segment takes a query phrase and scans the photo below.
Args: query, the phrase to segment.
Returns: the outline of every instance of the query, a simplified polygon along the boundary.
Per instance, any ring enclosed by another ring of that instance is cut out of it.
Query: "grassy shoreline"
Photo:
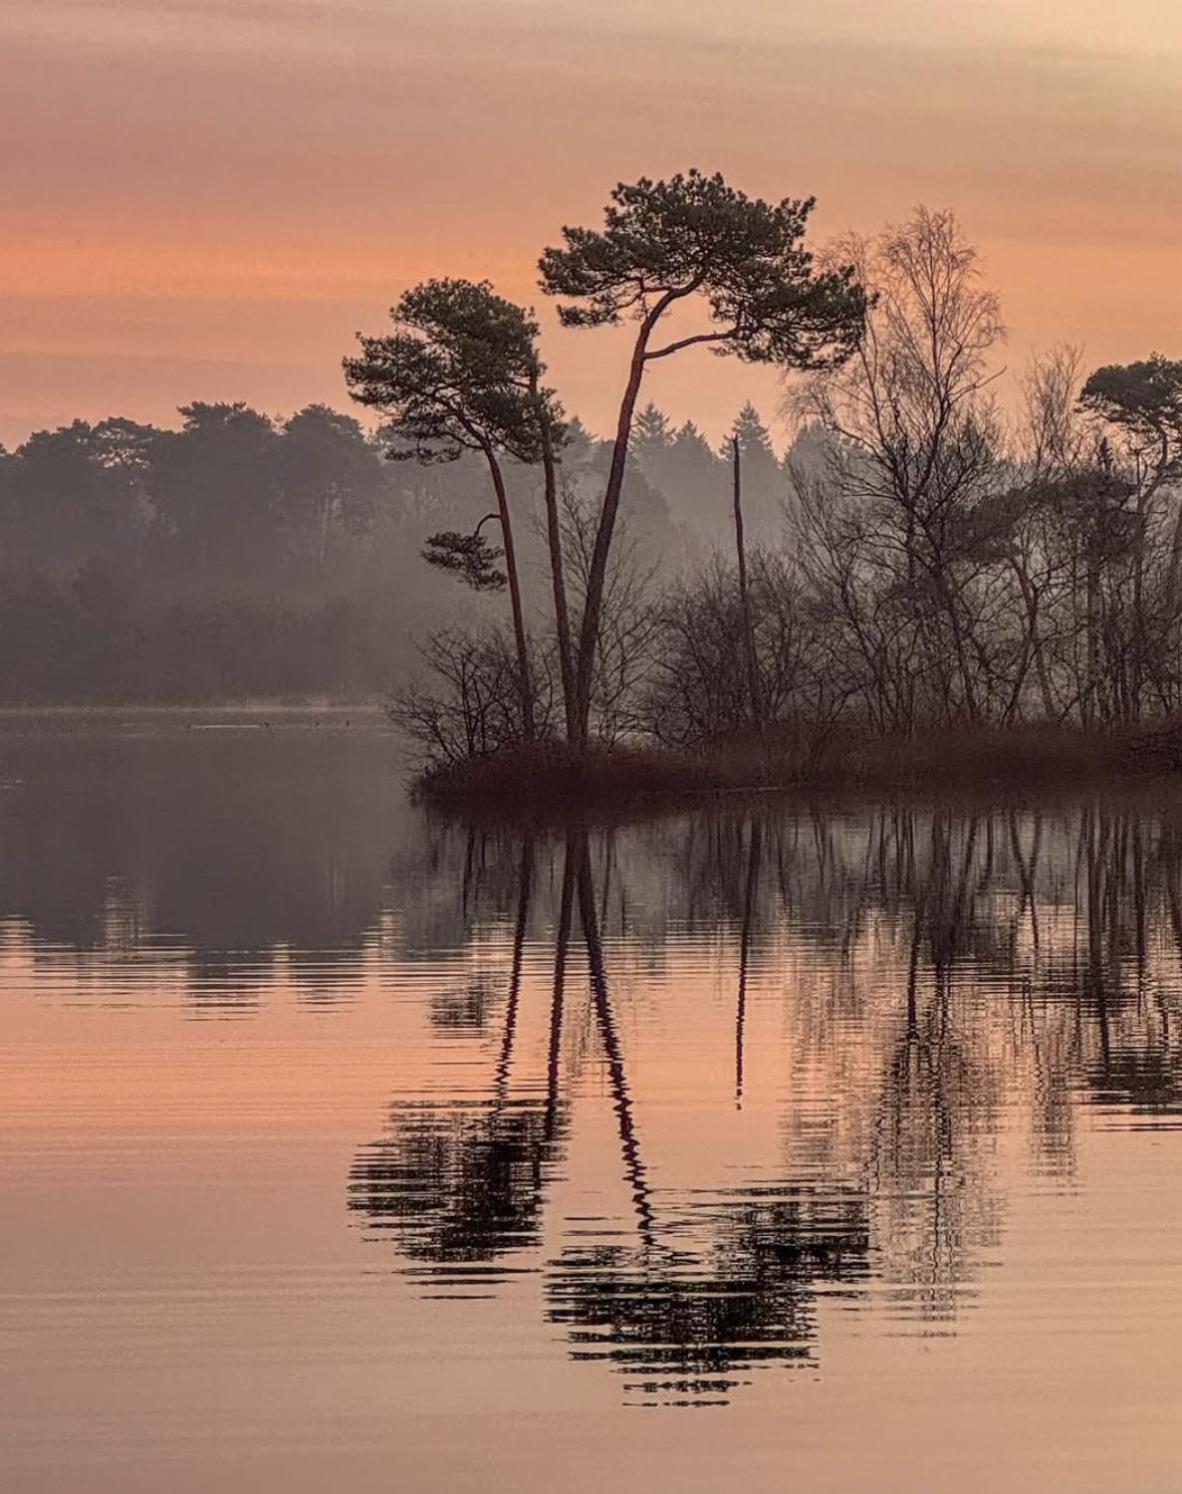
[[[1006,790],[1052,792],[1139,782],[1182,774],[1182,719],[1102,731],[1044,725],[924,733],[916,738],[874,736],[845,729],[839,732],[777,731],[764,738],[732,738],[689,752],[596,744],[580,754],[557,742],[515,747],[486,757],[427,768],[416,782],[417,797],[431,806],[471,813],[553,818],[581,812],[670,808],[714,797],[771,792],[812,796],[824,793],[959,793]]]

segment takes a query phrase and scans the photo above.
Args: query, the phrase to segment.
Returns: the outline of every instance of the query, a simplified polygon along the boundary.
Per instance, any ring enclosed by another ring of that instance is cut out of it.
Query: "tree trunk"
[[[544,498],[557,639],[559,653],[567,739],[572,744],[579,742],[580,724],[572,643],[564,568],[561,529],[557,492],[557,472],[549,416],[538,390],[538,373],[535,367],[530,374],[530,391],[538,419],[544,479]]]
[[[322,577],[326,567],[331,512],[335,501],[335,496],[331,491],[322,498],[321,507],[321,516],[318,555],[318,568]]]
[[[1174,524],[1171,544],[1167,583],[1167,601],[1171,622],[1176,617],[1182,595],[1182,538],[1182,507],[1180,505]]]
[[[489,444],[483,446],[495,490],[502,533],[506,570],[509,588],[518,665],[518,680],[522,712],[523,734],[526,741],[533,741],[536,734],[534,715],[534,701],[527,640],[511,521],[503,475],[495,453]]]
[[[752,724],[757,732],[763,732],[763,716],[758,663],[748,580],[741,496],[741,461],[738,437],[732,439],[733,469],[733,506],[740,600],[744,641],[744,651]]]
[[[1057,717],[1053,701],[1042,642],[1037,626],[1038,601],[1024,567],[1016,558],[1011,563],[1018,581],[1027,615],[1027,643],[1032,652],[1044,715],[1049,722]]]
[[[666,295],[643,321],[633,352],[627,382],[620,407],[611,463],[588,574],[577,660],[576,683],[578,718],[577,746],[586,746],[589,731],[592,684],[611,545],[624,479],[633,416],[643,376],[646,351],[652,331],[668,302]]]
[[[617,1031],[608,984],[594,893],[590,855],[586,836],[584,832],[578,836],[576,847],[578,900],[590,975],[593,1003],[607,1066],[624,1168],[637,1216],[638,1232],[645,1246],[651,1246],[656,1238],[655,1218],[644,1162],[641,1156],[622,1050]]]
[[[1086,697],[1088,708],[1085,724],[1090,724],[1093,713],[1103,709],[1099,696],[1101,677],[1099,659],[1100,651],[1099,628],[1099,566],[1090,555],[1087,562],[1085,602],[1086,654]]]
[[[942,560],[937,574],[938,584],[952,632],[957,665],[971,722],[975,725],[980,721],[980,712],[962,628],[957,599],[949,584]]]
[[[1134,576],[1133,595],[1134,617],[1134,641],[1132,678],[1128,693],[1127,714],[1129,719],[1140,719],[1142,689],[1147,651],[1147,637],[1144,576],[1146,544],[1149,516],[1146,497],[1138,502],[1136,538],[1134,553]]]

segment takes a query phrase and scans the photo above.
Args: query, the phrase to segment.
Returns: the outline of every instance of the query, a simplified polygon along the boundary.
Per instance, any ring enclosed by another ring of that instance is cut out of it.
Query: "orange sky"
[[[535,300],[533,262],[562,222],[595,222],[613,181],[700,165],[761,196],[817,194],[817,238],[904,216],[915,202],[954,206],[981,247],[1011,328],[1008,364],[1060,338],[1084,343],[1090,364],[1182,349],[1182,4],[1164,0],[848,0],[810,6],[781,0],[275,0],[5,0],[0,7],[0,135],[5,143],[0,331],[0,439],[12,444],[35,427],[116,413],[164,422],[188,399],[245,399],[275,413],[315,399],[345,405],[338,364],[357,328],[377,329],[399,291],[428,274],[490,275],[505,294]],[[697,351],[663,365],[647,391],[679,418],[694,417],[717,436],[748,393],[773,414],[776,380]],[[546,353],[567,405],[599,429],[609,425],[624,348],[615,333],[557,331],[547,307]]]

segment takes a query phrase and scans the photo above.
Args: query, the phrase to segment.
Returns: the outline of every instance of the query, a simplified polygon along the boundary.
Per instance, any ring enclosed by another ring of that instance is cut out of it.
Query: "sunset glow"
[[[813,10],[739,0],[727,7],[662,0],[438,0],[427,7],[398,0],[10,0],[0,13],[0,122],[6,142],[5,302],[0,320],[0,438],[12,445],[34,428],[115,413],[165,422],[189,399],[244,399],[273,412],[315,400],[346,404],[338,364],[359,328],[376,329],[401,290],[427,274],[488,275],[505,295],[538,301],[534,260],[564,222],[595,222],[614,181],[701,165],[762,196],[816,194],[815,238],[875,229],[921,202],[959,212],[1002,299],[1010,334],[1008,364],[1063,338],[1086,346],[1089,364],[1177,350],[1182,334],[1177,276],[1182,207],[1182,11],[1168,0],[1130,0],[1118,13],[1094,0],[949,6],[930,0],[846,0]],[[771,415],[779,397],[774,378],[700,354],[662,369],[652,394],[678,418],[694,417],[716,436],[749,394]],[[545,353],[568,406],[599,430],[610,423],[623,347],[611,334],[560,333],[545,307]]]

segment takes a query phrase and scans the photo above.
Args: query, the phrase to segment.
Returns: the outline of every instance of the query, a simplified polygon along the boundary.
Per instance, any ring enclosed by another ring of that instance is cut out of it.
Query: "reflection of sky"
[[[507,294],[534,300],[532,262],[564,221],[593,221],[611,181],[702,164],[763,195],[818,194],[817,233],[873,229],[918,201],[955,206],[980,244],[1012,327],[1011,367],[1032,347],[1063,338],[1084,342],[1094,363],[1142,355],[1178,340],[1176,273],[1182,14],[1172,0],[1129,0],[1118,16],[1097,0],[1004,0],[955,7],[940,0],[848,0],[822,7],[656,0],[433,0],[151,0],[10,0],[0,13],[0,121],[6,142],[6,309],[0,327],[0,437],[10,441],[33,425],[114,412],[163,420],[189,398],[247,398],[270,410],[321,398],[342,402],[338,363],[358,326],[373,326],[406,283],[432,273],[490,274]],[[770,378],[703,356],[675,360],[652,382],[654,396],[715,432],[749,391],[770,415],[778,394]],[[546,352],[569,405],[597,428],[608,425],[622,346],[612,334],[557,334],[548,323]]]
[[[594,869],[616,1074],[575,917],[551,1113],[553,936],[563,845],[537,837],[526,917],[519,897],[520,845],[431,826],[397,803],[381,752],[283,735],[239,749],[222,808],[187,740],[104,748],[106,789],[121,812],[82,817],[67,787],[86,742],[41,752],[35,808],[54,856],[11,833],[0,956],[0,1331],[11,1348],[0,1368],[14,1486],[70,1494],[175,1486],[182,1466],[194,1489],[551,1489],[644,1491],[783,1488],[785,1468],[812,1490],[1023,1487],[1037,1463],[1040,1489],[1169,1488],[1177,1453],[1182,1203],[1176,1185],[1181,980],[1173,914],[1182,873],[1171,806],[985,814],[767,814],[754,896],[745,898],[752,841],[743,816],[657,822],[594,840]],[[237,920],[212,924],[201,902],[219,842],[227,878],[241,838],[253,841]],[[737,990],[745,911],[750,911],[741,1105],[736,1094]],[[729,1401],[708,1415],[635,1415],[635,1400]],[[336,947],[298,934],[319,899]],[[245,951],[191,947],[223,930],[255,936]],[[200,861],[185,830],[184,805],[209,823]],[[524,932],[517,999],[510,992],[516,930]],[[922,939],[912,942],[918,886],[927,885]],[[631,1155],[621,1142],[621,1079],[626,1086]],[[399,1190],[418,1189],[399,1226]],[[259,867],[272,885],[252,904]]]

